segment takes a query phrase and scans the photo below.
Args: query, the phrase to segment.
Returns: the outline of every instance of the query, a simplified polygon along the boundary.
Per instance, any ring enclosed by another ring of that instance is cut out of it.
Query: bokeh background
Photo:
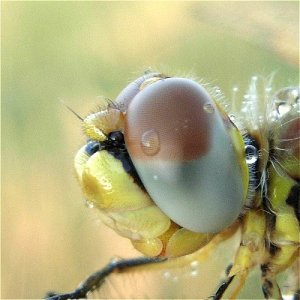
[[[237,85],[244,90],[252,75],[268,75],[275,71],[274,89],[298,83],[299,49],[299,2],[155,2],[2,2],[2,177],[1,238],[2,298],[40,298],[49,290],[67,291],[74,288],[86,275],[103,265],[114,256],[129,257],[137,256],[129,241],[119,237],[100,223],[96,212],[85,207],[73,170],[73,156],[85,140],[82,134],[80,121],[66,109],[62,102],[73,108],[79,115],[84,116],[96,108],[103,96],[113,100],[126,84],[150,68],[176,75],[196,76],[221,88],[226,96],[230,100],[232,87]],[[106,287],[106,293],[114,291],[118,297],[147,296],[151,298],[161,288],[148,279],[147,272],[142,276],[138,274]],[[219,254],[211,257],[207,265],[203,265],[197,283],[190,281],[190,285],[196,286],[197,293],[192,296],[206,297],[222,274],[216,267],[224,259]],[[175,278],[167,296],[174,297],[181,294],[174,289],[181,280],[179,273],[179,278]],[[261,289],[254,279],[254,285],[245,290],[242,299]],[[142,285],[136,289],[136,278],[142,278]]]

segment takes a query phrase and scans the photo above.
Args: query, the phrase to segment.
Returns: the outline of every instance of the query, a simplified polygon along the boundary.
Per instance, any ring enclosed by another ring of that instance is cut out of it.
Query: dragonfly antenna
[[[84,121],[84,119],[77,113],[69,106],[62,100],[61,99],[61,103],[71,112],[79,119],[82,121]]]

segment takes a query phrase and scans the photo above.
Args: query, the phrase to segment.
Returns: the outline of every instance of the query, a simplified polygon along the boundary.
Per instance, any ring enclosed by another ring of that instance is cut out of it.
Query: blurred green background
[[[132,248],[130,242],[118,236],[99,222],[96,212],[84,207],[80,190],[75,179],[72,163],[74,155],[85,140],[81,131],[81,123],[63,106],[62,101],[83,116],[96,108],[102,96],[114,99],[124,86],[149,68],[177,75],[196,76],[221,87],[226,96],[230,98],[232,86],[237,85],[244,89],[252,75],[268,75],[276,70],[274,85],[277,88],[298,83],[299,2],[272,2],[6,2],[2,2],[2,189],[1,238],[2,298],[40,298],[49,290],[67,291],[73,288],[88,274],[103,265],[114,255],[127,257],[139,255]],[[202,293],[208,293],[210,282],[204,275]],[[146,285],[147,294],[151,297],[151,289]]]

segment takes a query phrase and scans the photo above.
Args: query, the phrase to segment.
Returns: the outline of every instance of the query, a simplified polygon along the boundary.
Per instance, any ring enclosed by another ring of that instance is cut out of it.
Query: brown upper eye
[[[207,92],[198,84],[192,80],[180,78],[168,78],[156,82],[139,92],[129,104],[126,115],[125,128],[125,138],[126,144],[130,153],[133,157],[148,160],[155,156],[155,159],[185,161],[195,159],[205,154],[209,149],[211,141],[211,125],[210,114],[214,112],[214,104]]]

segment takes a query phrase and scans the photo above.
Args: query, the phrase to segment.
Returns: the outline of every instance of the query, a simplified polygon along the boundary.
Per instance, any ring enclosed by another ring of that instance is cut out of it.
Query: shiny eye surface
[[[202,86],[192,80],[180,78],[169,78],[160,80],[148,85],[137,93],[129,101],[127,98],[127,108],[125,122],[125,141],[127,149],[139,175],[148,193],[160,209],[175,222],[181,226],[195,232],[216,232],[226,227],[236,220],[243,204],[243,189],[242,176],[235,151],[228,133],[228,129],[214,101]]]

